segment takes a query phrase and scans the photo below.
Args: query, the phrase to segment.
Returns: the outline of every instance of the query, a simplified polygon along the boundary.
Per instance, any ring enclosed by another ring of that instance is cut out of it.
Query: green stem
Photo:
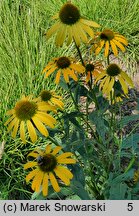
[[[110,64],[109,55],[108,53],[107,60],[107,64],[109,65]]]
[[[75,40],[74,40],[76,48],[78,52],[78,54],[82,63],[83,66],[85,67],[85,66],[82,56],[81,52],[78,45],[76,44]]]

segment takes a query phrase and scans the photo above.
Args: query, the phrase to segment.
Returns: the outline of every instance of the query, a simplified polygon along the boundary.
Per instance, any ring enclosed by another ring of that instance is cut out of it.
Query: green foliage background
[[[73,46],[68,47],[64,46],[60,49],[56,49],[53,38],[47,41],[45,35],[46,30],[52,25],[51,16],[53,16],[66,1],[58,0],[1,0],[0,3],[0,143],[5,140],[5,151],[3,157],[0,161],[0,199],[29,199],[31,195],[25,182],[25,174],[23,170],[22,164],[26,162],[26,156],[29,150],[33,149],[36,146],[27,146],[27,150],[20,144],[19,139],[14,140],[7,134],[7,130],[3,123],[6,121],[6,111],[12,108],[15,103],[21,96],[21,94],[33,94],[37,95],[43,88],[47,88],[55,90],[63,94],[62,90],[57,88],[50,79],[44,80],[41,72],[45,66],[52,57],[57,57],[66,54],[75,55],[75,51]],[[126,54],[120,61],[124,61],[130,73],[135,73],[136,71],[139,53],[139,46],[138,42],[139,30],[139,19],[138,12],[139,4],[138,0],[95,0],[91,1],[87,0],[82,0],[78,1],[71,1],[79,7],[83,16],[95,21],[103,27],[112,29],[124,35],[128,40],[130,45],[128,46]],[[121,180],[118,186],[117,182],[116,182],[118,189],[122,188],[123,194],[124,186],[121,186]],[[114,191],[111,191],[110,197],[112,200]],[[41,145],[41,138],[37,144],[37,145]],[[108,187],[114,187],[111,182]],[[67,196],[68,192],[63,192]],[[110,179],[114,179],[113,175]],[[75,199],[74,195],[71,199]]]

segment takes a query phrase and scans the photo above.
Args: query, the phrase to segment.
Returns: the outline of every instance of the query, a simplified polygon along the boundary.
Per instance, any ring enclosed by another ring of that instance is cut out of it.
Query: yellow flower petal
[[[58,70],[57,75],[56,73],[55,83],[58,84],[60,80],[61,72],[61,70]]]
[[[33,162],[28,162],[24,165],[24,169],[33,168],[31,167],[37,166],[37,162],[31,161]]]
[[[106,41],[105,45],[105,49],[104,56],[107,57],[109,53],[109,41]]]
[[[93,39],[94,37],[94,33],[92,29],[88,26],[82,23],[81,22],[81,26],[84,30],[84,31],[88,33],[88,35],[90,35]]]
[[[32,182],[32,190],[36,191],[34,192],[39,192],[40,191],[40,187],[43,179],[44,173],[42,171],[38,171],[38,172],[34,178]]]
[[[21,140],[24,142],[22,143],[26,143],[25,132],[25,128],[24,121],[21,121],[20,126],[20,134]]]
[[[111,79],[109,83],[108,87],[105,92],[107,95],[112,89],[115,81],[114,77],[111,77]]]
[[[134,86],[133,82],[129,76],[123,71],[121,71],[121,74],[122,76],[133,89],[134,87]]]
[[[54,171],[57,176],[66,184],[64,185],[69,185],[70,184],[70,180],[66,177],[64,173],[61,173],[59,169],[55,168]]]
[[[11,115],[15,114],[15,110],[13,109],[12,109],[8,111],[7,110],[6,115]]]
[[[57,69],[57,67],[53,67],[51,68],[46,72],[45,77],[46,78],[51,74]]]
[[[47,196],[48,194],[48,175],[49,174],[45,173],[43,179],[42,188],[43,196]]]
[[[118,51],[116,46],[113,40],[110,41],[110,42],[112,49],[113,52],[116,57],[118,55]]]
[[[76,162],[76,160],[75,159],[71,159],[67,158],[69,159],[65,158],[60,159],[56,160],[59,162],[57,163],[66,164],[75,164]]]
[[[56,155],[62,148],[61,146],[58,146],[53,150],[52,155]]]
[[[101,40],[100,43],[99,47],[98,45],[97,48],[95,50],[95,54],[98,55],[102,49],[104,45],[105,41],[103,40]]]
[[[16,123],[18,119],[15,117],[10,123],[7,129],[8,129],[8,131],[12,130],[12,129]]]
[[[32,171],[26,176],[26,180],[27,184],[35,175],[36,177],[36,175],[39,171],[40,170],[36,169]]]
[[[125,37],[122,37],[119,35],[120,36],[116,35],[118,36],[115,35],[114,39],[122,43],[126,46],[128,45],[128,43]]]
[[[39,153],[36,152],[32,152],[28,154],[28,158],[30,156],[36,158],[39,156]]]
[[[72,28],[69,26],[67,26],[68,37],[67,41],[67,45],[69,45],[72,41],[73,37],[72,36]]]
[[[71,172],[67,167],[62,166],[58,165],[60,166],[57,166],[57,170],[60,170],[58,171],[65,174],[66,177],[67,175],[67,178],[72,179],[73,178],[73,174]]]
[[[62,154],[57,157],[57,159],[61,159],[73,156],[73,153],[69,152],[66,152]]]
[[[19,121],[18,118],[14,126],[13,130],[11,134],[14,139],[16,136],[19,125]]]
[[[102,90],[104,94],[109,85],[110,80],[110,76],[107,76],[107,78],[104,85],[103,84],[103,89]]]
[[[15,117],[15,114],[13,114],[4,124],[5,126],[9,124]]]
[[[85,44],[88,40],[84,30],[83,29],[81,23],[79,21],[78,26],[78,33],[80,36],[81,39]]]
[[[45,151],[47,154],[51,152],[51,146],[52,145],[48,144],[45,149]]]
[[[34,127],[30,120],[27,120],[27,126],[29,134],[30,137],[33,143],[37,141],[37,135]]]
[[[79,64],[71,63],[70,66],[70,68],[78,72],[83,73],[85,69],[84,68],[83,66]]]
[[[61,45],[65,42],[64,41],[66,35],[67,29],[65,24],[61,25],[61,26],[58,31],[56,37],[55,42],[56,40],[56,45],[59,46],[63,46]]]
[[[39,121],[39,119],[35,116],[33,117],[32,118],[32,119],[35,125],[40,132],[42,134],[47,137],[48,136],[48,132],[45,126],[43,125],[41,121]]]
[[[72,25],[71,29],[72,28],[73,37],[77,46],[80,46],[80,37],[78,33],[78,26],[79,25],[76,24]]]
[[[49,176],[50,180],[53,187],[56,192],[59,192],[60,190],[60,188],[56,179],[53,173],[51,172],[50,171]]]
[[[61,27],[61,23],[59,22],[57,22],[47,31],[46,36],[48,39],[55,33],[57,32],[57,30]]]
[[[52,128],[54,128],[54,124],[48,119],[50,118],[47,118],[47,114],[43,113],[40,113],[35,115],[41,122],[46,124],[47,125]]]
[[[122,87],[123,90],[125,94],[128,94],[128,88],[127,84],[126,84],[124,79],[120,76],[118,76],[118,78]]]
[[[121,43],[113,39],[112,41],[121,49],[121,51],[125,52],[126,49],[125,48]]]
[[[102,79],[105,75],[106,77],[106,71],[104,71],[100,73],[96,78],[95,83]]]
[[[93,21],[88,20],[84,19],[80,19],[80,23],[81,21],[84,25],[85,24],[89,26],[96,27],[96,28],[100,27],[100,25]]]

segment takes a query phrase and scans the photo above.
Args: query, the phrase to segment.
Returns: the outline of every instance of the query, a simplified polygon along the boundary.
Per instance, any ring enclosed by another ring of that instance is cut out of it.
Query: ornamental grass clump
[[[54,24],[47,29],[46,36],[47,40],[54,35],[55,37],[54,45],[56,50],[63,48],[65,53],[71,50],[70,54],[51,58],[46,58],[51,60],[45,62],[40,71],[39,74],[45,84],[31,90],[34,96],[23,96],[21,100],[17,101],[13,109],[7,111],[8,119],[6,119],[5,124],[12,137],[12,143],[18,136],[21,143],[24,175],[29,192],[33,196],[30,198],[41,199],[96,199],[100,200],[109,199],[131,199],[138,198],[139,189],[138,160],[139,156],[138,143],[138,133],[134,129],[138,127],[138,123],[129,131],[125,133],[125,128],[132,119],[138,120],[139,115],[124,116],[122,109],[122,105],[129,99],[131,90],[134,91],[134,85],[129,70],[125,68],[110,58],[112,54],[122,60],[122,54],[126,55],[127,39],[122,33],[118,33],[102,25],[100,17],[100,24],[83,17],[78,7],[70,2],[66,2],[59,10],[57,14],[53,16]],[[22,142],[28,144],[22,146]],[[103,49],[104,55],[101,54]],[[63,47],[63,43],[67,45]]]

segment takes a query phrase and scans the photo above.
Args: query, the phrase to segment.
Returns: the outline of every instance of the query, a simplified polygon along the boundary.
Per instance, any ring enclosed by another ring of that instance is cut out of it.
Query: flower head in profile
[[[103,48],[104,46],[104,56],[106,57],[108,56],[110,51],[112,51],[116,57],[118,54],[118,49],[119,49],[123,52],[125,52],[125,47],[123,47],[128,45],[127,39],[123,36],[117,33],[118,32],[113,32],[113,31],[109,29],[106,29],[102,31],[97,34],[98,36],[97,41],[98,41],[95,45],[95,54],[98,55]]]
[[[35,192],[39,192],[41,189],[44,196],[48,196],[48,185],[49,181],[50,181],[55,191],[58,192],[60,191],[59,180],[60,178],[64,184],[68,186],[69,184],[70,186],[70,181],[73,177],[73,175],[70,170],[65,166],[68,164],[75,164],[76,160],[70,157],[74,156],[71,152],[67,152],[59,154],[61,147],[59,146],[55,147],[52,151],[51,146],[49,143],[44,151],[40,150],[38,150],[31,152],[28,156],[34,157],[34,161],[30,161],[28,162],[24,165],[24,169],[33,168],[34,168],[26,177],[26,181],[28,182],[33,179],[32,184],[32,188]],[[57,175],[58,179],[56,177]]]
[[[103,67],[101,62],[99,61],[95,61],[97,62],[91,62],[87,63],[85,67],[86,73],[86,82],[87,82],[92,78],[90,77],[94,77],[94,78],[100,74],[103,70],[102,67]]]
[[[39,100],[44,102],[48,104],[56,107],[57,108],[63,109],[64,105],[64,103],[62,101],[62,97],[57,95],[54,91],[44,90],[42,91],[41,91],[40,95]]]
[[[139,181],[139,170],[135,170],[133,178],[133,181],[136,185]]]
[[[110,64],[105,70],[96,77],[95,83],[98,83],[96,82],[100,81],[99,88],[102,89],[103,94],[104,94],[108,95],[112,90],[114,86],[115,82],[119,81],[119,82],[121,85],[121,87],[125,95],[128,94],[128,86],[129,86],[133,87],[133,83],[131,79],[126,73],[127,72],[122,71],[118,65],[116,64]]]
[[[92,29],[89,27],[100,27],[97,23],[93,21],[87,20],[81,17],[79,9],[74,5],[72,3],[68,2],[63,5],[58,14],[57,14],[52,18],[57,20],[53,26],[48,30],[46,34],[47,38],[49,38],[54,34],[56,34],[56,40],[55,38],[56,44],[56,45],[61,46],[64,42],[65,39],[67,39],[67,45],[69,45],[72,41],[72,39],[75,40],[77,46],[79,46],[81,42],[82,41],[86,43],[88,41],[87,34],[92,37],[94,37],[94,33]]]
[[[63,57],[55,58],[50,62],[49,62],[45,68],[44,67],[43,73],[45,73],[45,78],[46,78],[51,74],[55,72],[56,72],[55,83],[58,84],[60,80],[61,75],[63,76],[66,83],[69,83],[69,77],[70,77],[76,81],[78,80],[77,72],[79,73],[83,73],[85,70],[85,68],[79,63],[74,62],[72,59],[64,56]]]
[[[10,115],[10,118],[6,121],[5,125],[8,125],[8,129],[9,133],[11,131],[13,132],[11,134],[14,139],[16,136],[19,129],[20,135],[20,136],[23,142],[26,143],[26,138],[25,133],[26,135],[26,129],[27,129],[32,142],[36,142],[37,138],[37,134],[36,132],[37,130],[43,135],[47,137],[48,135],[48,131],[45,126],[50,126],[48,127],[54,128],[54,123],[55,125],[56,121],[51,115],[46,112],[50,111],[54,111],[54,107],[45,103],[46,102],[35,102],[31,97],[27,97],[23,96],[21,100],[18,101],[13,109],[7,112],[7,115]]]

